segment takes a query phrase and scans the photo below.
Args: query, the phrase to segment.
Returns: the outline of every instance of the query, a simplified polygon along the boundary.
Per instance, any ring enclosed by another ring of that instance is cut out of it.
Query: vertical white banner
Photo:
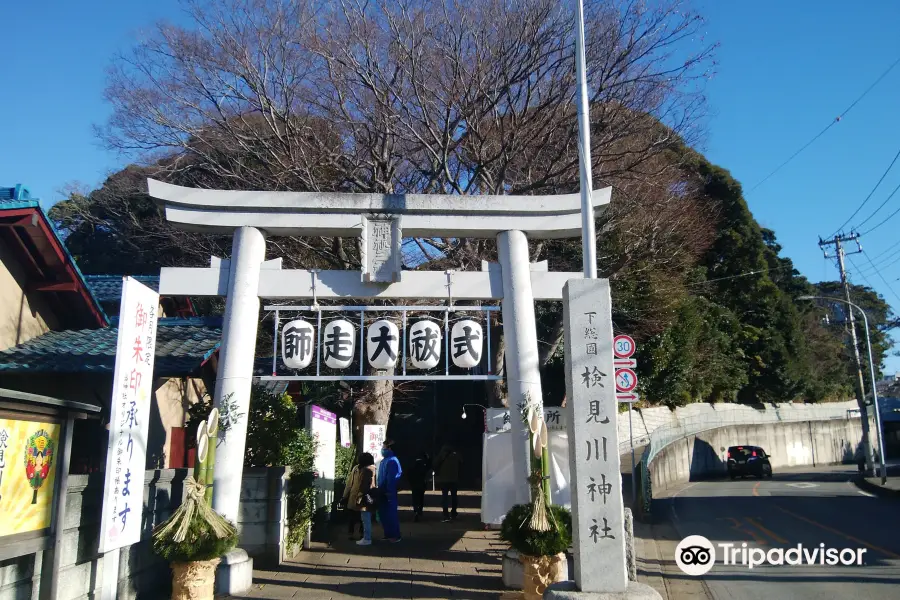
[[[153,373],[158,315],[159,293],[127,276],[123,282],[119,319],[117,348],[110,413],[109,437],[103,498],[99,551],[104,553],[136,543],[140,540],[143,504],[143,489],[150,410],[153,387]]]
[[[317,474],[315,485],[318,491],[317,498],[317,507],[329,506],[333,500],[336,454],[337,418],[335,414],[313,404],[310,408],[310,430],[317,442],[314,465],[314,469]]]
[[[381,452],[382,446],[386,436],[386,426],[382,425],[365,425],[363,433],[364,434],[362,451],[371,453],[377,465],[382,460]]]
[[[340,433],[341,445],[346,448],[350,448],[352,445],[352,441],[350,433],[350,424],[348,418],[339,418],[340,429]]]

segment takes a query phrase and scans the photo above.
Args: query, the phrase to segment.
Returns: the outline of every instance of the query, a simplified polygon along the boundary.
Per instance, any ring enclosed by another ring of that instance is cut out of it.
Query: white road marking
[[[850,481],[844,481],[848,486],[857,493],[866,497],[877,498],[877,496],[873,494],[858,489],[854,483]]]
[[[695,482],[679,490],[673,494],[672,499],[671,506],[671,510],[673,517],[674,521],[680,521],[680,519],[675,508],[675,501],[680,493],[695,486],[700,482]]]
[[[819,484],[812,483],[806,482],[800,482],[796,483],[789,483],[785,485],[793,487],[804,489],[813,488],[818,487]]]

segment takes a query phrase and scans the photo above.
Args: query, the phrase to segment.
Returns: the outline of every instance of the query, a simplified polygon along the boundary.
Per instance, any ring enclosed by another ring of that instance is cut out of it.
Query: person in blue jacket
[[[378,509],[379,517],[383,527],[385,539],[394,543],[401,541],[398,508],[398,486],[402,471],[400,463],[391,448],[394,443],[390,440],[385,440],[381,453],[383,457],[378,469],[377,482],[380,493],[380,503]]]

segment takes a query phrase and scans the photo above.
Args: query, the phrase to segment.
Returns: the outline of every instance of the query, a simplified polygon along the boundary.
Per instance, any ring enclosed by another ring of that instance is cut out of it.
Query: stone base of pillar
[[[524,566],[519,559],[519,553],[515,550],[510,549],[506,552],[502,560],[502,579],[504,587],[508,589],[521,590],[524,584]],[[567,580],[570,573],[574,573],[573,561],[571,554],[567,554],[567,560],[566,565],[562,565],[562,574]]]
[[[662,600],[661,595],[653,588],[645,584],[630,581],[625,592],[578,592],[573,580],[554,584],[548,587],[543,596],[544,600]]]
[[[217,594],[226,594],[230,595],[243,593],[251,589],[253,574],[253,560],[244,549],[236,548],[221,556],[221,561],[216,572],[215,590]]]
[[[624,508],[624,526],[626,541],[626,567],[628,580],[631,582],[637,581],[637,576],[636,553],[635,542],[633,530],[633,516],[631,508]]]

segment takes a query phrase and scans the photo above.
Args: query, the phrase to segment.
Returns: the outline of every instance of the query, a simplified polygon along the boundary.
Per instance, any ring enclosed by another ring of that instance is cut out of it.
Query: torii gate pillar
[[[258,291],[261,265],[265,258],[265,237],[258,228],[243,226],[234,231],[219,363],[214,397],[215,405],[230,421],[226,432],[219,428],[218,435],[217,456],[214,473],[213,509],[237,524],[246,439],[247,424],[260,306]],[[232,406],[231,410],[226,412],[223,402]]]
[[[527,237],[523,231],[514,230],[500,233],[497,237],[499,260],[502,272],[503,294],[502,306],[503,328],[507,351],[506,356],[507,384],[514,466],[516,503],[520,504],[530,502],[530,489],[527,481],[530,474],[529,458],[530,454],[528,431],[521,416],[527,404],[533,405],[539,414],[543,413],[542,391],[539,368],[538,347],[530,262]]]

